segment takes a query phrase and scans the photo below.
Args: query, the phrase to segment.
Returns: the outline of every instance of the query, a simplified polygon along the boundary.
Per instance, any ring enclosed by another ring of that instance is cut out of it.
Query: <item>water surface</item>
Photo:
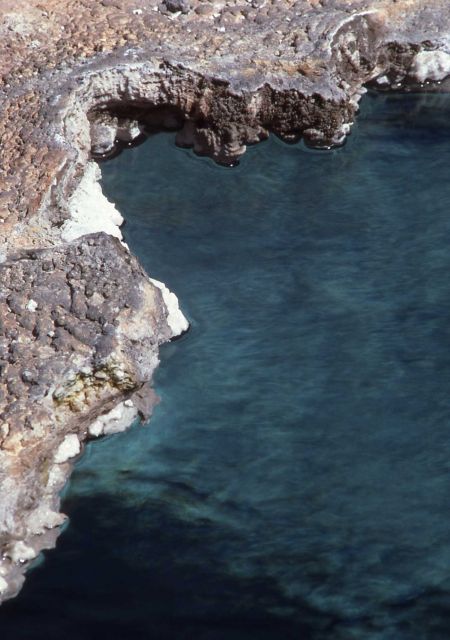
[[[103,166],[104,189],[126,217],[125,238],[151,274],[176,292],[193,328],[182,340],[163,348],[155,384],[161,400],[149,425],[90,445],[67,490],[64,507],[72,519],[57,548],[30,577],[21,596],[1,609],[1,639],[124,639],[277,640],[287,638],[318,640],[392,640],[447,639],[450,625],[450,180],[450,97],[368,96],[348,145],[331,153],[310,152],[300,145],[288,147],[273,139],[250,150],[236,169],[224,169],[173,146],[173,135],[160,135]]]

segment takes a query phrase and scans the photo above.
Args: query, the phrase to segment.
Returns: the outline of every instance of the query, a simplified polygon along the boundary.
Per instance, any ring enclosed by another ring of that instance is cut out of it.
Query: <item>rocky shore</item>
[[[176,143],[228,166],[237,163],[247,147],[274,133],[287,142],[300,141],[321,149],[343,144],[357,113],[358,103],[369,85],[384,90],[448,90],[450,69],[450,8],[445,0],[183,0],[0,0],[1,52],[0,259],[0,601],[15,595],[22,585],[26,569],[42,549],[53,546],[64,516],[59,513],[59,494],[86,439],[126,428],[138,414],[148,416],[156,399],[149,387],[158,360],[158,346],[188,329],[176,299],[163,284],[150,279],[121,241],[121,214],[102,195],[96,159],[105,159],[161,130],[176,130]]]

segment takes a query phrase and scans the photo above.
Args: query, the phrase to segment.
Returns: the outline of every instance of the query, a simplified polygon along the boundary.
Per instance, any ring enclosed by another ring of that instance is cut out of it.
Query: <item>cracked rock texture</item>
[[[123,429],[140,412],[149,413],[155,400],[150,390],[142,391],[157,364],[158,345],[188,328],[174,298],[162,284],[150,280],[120,240],[120,213],[103,198],[92,158],[106,158],[160,130],[177,130],[176,142],[223,164],[236,164],[246,148],[273,133],[290,143],[303,139],[308,145],[325,148],[344,143],[367,85],[387,89],[447,91],[450,71],[450,10],[447,0],[9,0],[0,0],[0,550],[0,601],[18,592],[26,568],[42,549],[53,545],[61,522],[58,495],[86,438]]]
[[[128,399],[138,384],[150,379],[157,362],[158,345],[173,336],[166,320],[167,313],[160,289],[152,285],[136,260],[115,238],[103,233],[87,235],[73,242],[48,249],[22,250],[3,263],[0,293],[0,351],[3,391],[0,401],[1,426],[0,431],[0,541],[4,558],[0,567],[6,575],[14,571],[13,554],[18,542],[26,544],[32,559],[41,547],[40,536],[61,521],[55,491],[62,488],[66,475],[60,465],[80,453],[80,442],[85,440],[92,422],[102,413],[110,411],[123,399]],[[20,573],[9,577],[8,590],[15,591],[20,583]],[[129,423],[136,416],[136,409],[127,413]],[[132,407],[140,403],[127,400]]]

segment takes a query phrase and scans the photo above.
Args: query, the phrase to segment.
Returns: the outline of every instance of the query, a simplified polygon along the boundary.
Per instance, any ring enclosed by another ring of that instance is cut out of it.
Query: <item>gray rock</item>
[[[178,12],[185,14],[189,12],[191,8],[191,4],[189,0],[163,0],[163,3],[167,9],[169,11],[173,13]]]

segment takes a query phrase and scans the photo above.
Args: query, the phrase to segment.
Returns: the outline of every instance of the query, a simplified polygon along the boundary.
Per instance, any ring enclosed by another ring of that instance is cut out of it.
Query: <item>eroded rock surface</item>
[[[264,139],[272,132],[291,143],[302,139],[311,146],[327,147],[343,143],[368,84],[384,89],[446,90],[450,71],[450,10],[446,0],[237,0],[0,0],[0,140],[0,549],[0,600],[17,593],[26,567],[41,549],[53,545],[60,522],[58,494],[86,437],[118,431],[131,422],[144,395],[151,411],[153,395],[139,391],[150,381],[157,362],[158,345],[187,328],[175,299],[160,282],[151,281],[120,241],[121,214],[103,198],[93,157],[106,158],[160,130],[176,130],[178,143],[224,164],[236,164],[248,145]]]
[[[98,414],[114,410],[118,419],[116,404],[123,402],[119,414],[125,413],[129,424],[139,410],[131,398],[134,389],[150,378],[158,360],[158,345],[172,337],[173,333],[166,321],[167,312],[161,290],[151,283],[136,260],[117,240],[105,233],[85,235],[74,242],[49,249],[21,251],[0,266],[0,354],[2,365],[2,396],[0,400],[0,485],[2,489],[0,504],[0,544],[5,558],[0,568],[8,575],[18,542],[37,552],[41,546],[40,535],[61,522],[55,493],[64,484],[69,468],[65,463],[80,453],[80,445],[89,434],[97,436],[108,430],[108,424],[98,424]],[[10,581],[8,588],[15,592],[19,583]]]

